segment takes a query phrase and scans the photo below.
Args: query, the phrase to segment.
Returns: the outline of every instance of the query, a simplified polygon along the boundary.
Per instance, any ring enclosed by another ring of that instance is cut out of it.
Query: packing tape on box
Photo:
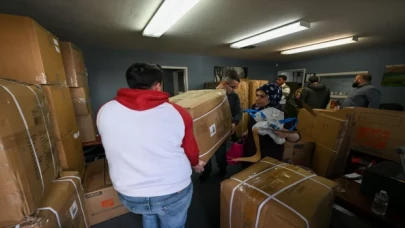
[[[85,98],[72,98],[73,103],[84,104],[88,103],[87,102],[87,99]]]
[[[54,172],[55,178],[58,174],[56,167],[56,164],[54,154],[53,146],[51,141],[50,134],[48,129],[48,125],[46,123],[45,115],[43,111],[43,106],[40,101],[40,100],[34,90],[28,85],[18,83],[14,81],[7,81],[15,84],[27,87],[35,96],[37,101],[38,106],[40,107],[41,113],[45,126],[45,128],[47,135],[50,147],[52,159],[54,170]],[[37,86],[41,91],[41,88],[38,84]]]
[[[82,181],[80,177],[76,176],[62,176],[64,177],[60,177],[59,180],[64,179],[73,178],[79,180],[80,183],[82,183]],[[83,187],[84,186],[80,185],[81,189],[84,191]]]
[[[243,183],[239,183],[236,187],[234,187],[232,191],[230,203],[229,220],[230,227],[233,227],[231,226],[232,222],[232,210],[234,198],[235,193],[236,189],[240,187]],[[279,165],[274,164],[274,166],[267,168],[264,170],[254,175],[252,175],[245,180],[245,182],[246,182],[255,177],[273,169],[279,167],[283,165],[285,165],[285,163],[281,163],[283,164],[277,164]]]
[[[213,112],[217,109],[223,105],[221,104],[223,104],[228,100],[226,95],[225,94],[223,101],[218,105],[208,112],[201,116],[197,118],[193,119],[193,122],[195,122],[199,120]]]
[[[83,203],[80,196],[79,191],[75,182],[71,179],[58,179],[53,181],[54,182],[68,182],[72,183],[75,188],[76,192],[79,202],[82,213],[86,228],[88,228],[89,227],[87,221],[83,206]],[[76,177],[72,177],[74,178],[78,178],[80,181],[79,183],[81,183],[81,180],[80,178]],[[68,178],[67,176],[64,178]],[[81,188],[83,189],[82,185]]]
[[[44,195],[45,187],[43,178],[42,171],[39,160],[38,156],[33,140],[29,131],[28,125],[21,108],[15,96],[6,86],[2,85],[0,85],[7,93],[9,93],[15,103],[21,118],[23,121],[29,140],[31,146],[34,153],[34,155],[35,161],[38,167],[39,175],[41,180],[42,188],[42,196]]]
[[[244,181],[234,178],[230,178],[240,183],[232,190],[229,214],[229,220],[230,228],[232,228],[232,208],[234,196],[236,189],[240,187],[241,185],[245,185],[258,191],[262,193],[268,197],[268,198],[261,203],[258,210],[256,217],[255,227],[257,228],[259,224],[260,215],[262,208],[268,201],[273,200],[277,201],[279,203],[294,213],[302,219],[303,219],[306,224],[306,227],[309,228],[309,224],[306,218],[299,213],[299,212],[287,205],[281,201],[275,198],[277,195],[294,186],[306,180],[311,180],[327,188],[331,191],[333,190],[324,184],[317,181],[311,178],[318,175],[314,174],[307,176],[288,168],[283,166],[287,163],[277,164],[279,165],[266,161],[260,161],[260,162],[269,164],[274,165],[258,173],[251,176]],[[299,175],[303,177],[303,178],[281,189],[272,195],[269,194],[256,187],[246,183],[248,181],[253,178],[258,176],[277,167],[281,168],[286,169]]]
[[[36,210],[41,211],[48,210],[52,212],[55,216],[57,220],[58,226],[58,228],[62,228],[59,215],[57,211],[50,207],[41,207],[43,208],[39,208]]]
[[[193,122],[195,122],[199,120],[213,112],[224,104],[227,100],[227,96],[224,96],[224,98],[222,102],[211,110],[203,115],[195,119],[193,119]],[[206,152],[198,156],[201,157],[202,157],[210,153],[219,143],[223,142],[224,139],[230,136],[227,134],[223,136],[225,137],[220,138],[222,139],[220,140]]]
[[[218,144],[223,143],[223,140],[228,137],[229,137],[230,134],[229,133],[225,135],[224,136],[221,140],[220,140],[212,147],[206,152],[198,156],[201,157],[202,157],[210,153]]]
[[[48,129],[48,125],[46,123],[45,115],[43,110],[43,106],[40,101],[40,100],[35,92],[30,86],[26,85],[27,88],[35,95],[36,99],[41,111],[41,115],[42,115],[45,126],[46,131],[50,147],[52,159],[54,170],[55,178],[58,175],[56,167],[56,164],[54,154],[53,146],[51,141],[50,134]],[[39,85],[38,87],[40,88]]]

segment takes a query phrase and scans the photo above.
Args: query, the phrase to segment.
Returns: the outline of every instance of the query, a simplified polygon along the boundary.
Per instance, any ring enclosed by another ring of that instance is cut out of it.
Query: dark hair
[[[227,75],[223,77],[222,81],[225,81],[229,83],[232,81],[236,81],[240,83],[241,79],[240,81],[240,78],[235,70],[230,70]]]
[[[127,69],[126,74],[127,83],[130,89],[142,89],[146,90],[151,88],[153,86],[158,83],[162,83],[164,73],[159,65],[143,63],[134,63]]]
[[[315,76],[312,76],[307,80],[311,83],[319,82],[319,77],[318,77],[314,75]]]
[[[361,78],[366,81],[369,82],[371,82],[372,78],[371,74],[360,74]]]
[[[276,77],[279,78],[280,78],[284,80],[285,82],[287,80],[287,76],[285,75],[280,75]]]

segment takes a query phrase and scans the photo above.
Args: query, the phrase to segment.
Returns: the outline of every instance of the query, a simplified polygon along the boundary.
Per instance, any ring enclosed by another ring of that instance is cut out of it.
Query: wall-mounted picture
[[[405,85],[405,64],[401,65],[388,65],[385,67],[385,71],[382,78],[381,85],[383,86],[387,86],[404,87]]]
[[[215,80],[216,82],[220,82],[221,81],[223,77],[228,75],[230,71],[235,71],[241,79],[242,78],[247,78],[248,74],[248,68],[246,67],[231,67],[215,66],[214,69]]]

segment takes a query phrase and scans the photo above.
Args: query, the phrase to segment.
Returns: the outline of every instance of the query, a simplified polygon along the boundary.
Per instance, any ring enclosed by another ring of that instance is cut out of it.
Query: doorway
[[[295,93],[295,91],[299,89],[300,88],[304,87],[304,81],[306,70],[307,69],[303,68],[301,69],[296,69],[282,70],[278,71],[277,75],[283,75],[287,76],[287,80],[286,83],[290,88],[290,93],[287,99],[291,98]]]
[[[162,85],[163,87],[163,91],[169,93],[172,97],[185,92],[188,91],[188,72],[187,67],[166,66],[162,66],[162,68],[165,74],[164,77]]]

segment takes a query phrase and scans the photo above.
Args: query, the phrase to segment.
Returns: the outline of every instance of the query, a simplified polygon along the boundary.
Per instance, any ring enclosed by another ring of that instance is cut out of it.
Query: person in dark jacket
[[[235,71],[230,71],[228,76],[224,77],[221,82],[216,89],[225,89],[230,107],[232,116],[232,123],[231,136],[234,141],[236,140],[235,131],[237,126],[242,118],[242,113],[240,101],[238,94],[235,93],[236,88],[237,89],[240,82],[240,78]],[[223,178],[227,173],[227,165],[228,165],[226,156],[227,148],[227,141],[225,141],[218,149],[215,155],[218,167],[220,171],[219,176]],[[212,171],[212,163],[210,159],[205,166],[202,174],[200,177],[200,181],[204,181],[209,178]]]
[[[303,108],[302,102],[300,99],[302,92],[303,88],[300,88],[296,90],[294,96],[292,97],[288,100],[284,109],[287,113],[289,117],[297,117],[298,115],[299,109]]]
[[[309,79],[310,85],[307,87],[303,89],[300,99],[313,109],[324,109],[328,106],[330,99],[330,91],[324,84],[320,84],[319,82],[319,78],[316,76],[311,76]]]
[[[257,110],[262,110],[266,108],[272,107],[278,109],[284,113],[284,118],[287,118],[287,114],[283,110],[281,107],[280,102],[282,95],[282,89],[275,84],[265,84],[258,88],[256,92],[256,103],[252,107],[252,109]],[[262,158],[266,157],[266,156],[281,160],[283,159],[284,149],[284,144],[276,144],[274,140],[268,135],[259,135],[259,140]],[[248,126],[248,130],[245,142],[244,143],[244,150],[243,148],[244,157],[248,157],[253,156],[256,152],[256,146],[254,140],[252,129],[256,122],[254,118],[249,115]],[[296,142],[300,140],[300,135],[297,133],[289,133],[275,132],[278,136],[285,139],[290,142]],[[285,129],[291,128],[293,123],[290,122],[283,125]],[[253,164],[248,162],[243,162],[241,167],[245,168]]]

